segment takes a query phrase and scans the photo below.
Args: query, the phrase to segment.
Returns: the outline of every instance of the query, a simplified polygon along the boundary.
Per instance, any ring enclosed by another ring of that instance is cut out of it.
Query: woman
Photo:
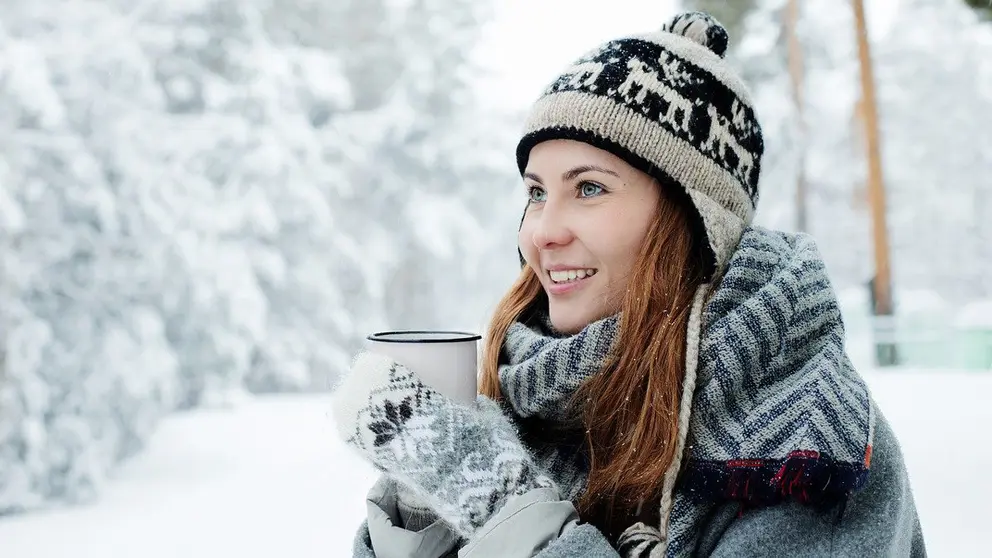
[[[529,199],[519,232],[522,273],[497,308],[485,342],[478,407],[457,406],[419,381],[413,373],[383,357],[363,353],[335,394],[334,413],[342,437],[385,473],[368,496],[368,517],[355,542],[356,557],[687,556],[925,556],[922,535],[898,443],[844,353],[841,317],[820,256],[810,238],[752,227],[763,141],[746,87],[722,58],[728,42],[724,28],[704,13],[675,16],[660,32],[608,42],[576,62],[552,83],[532,111],[516,154]]]

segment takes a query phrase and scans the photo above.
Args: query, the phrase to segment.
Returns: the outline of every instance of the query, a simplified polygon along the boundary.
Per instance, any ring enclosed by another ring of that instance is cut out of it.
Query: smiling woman
[[[615,155],[581,142],[566,140],[554,140],[539,144],[533,150],[524,176],[528,198],[528,204],[519,234],[519,245],[524,258],[547,293],[551,323],[562,333],[577,333],[584,325],[617,312],[627,289],[627,282],[644,245],[644,240],[653,222],[659,218],[660,189],[652,177],[634,168]]]
[[[526,265],[492,320],[489,340],[502,340],[517,321],[538,308],[546,308],[548,325],[557,336],[575,335],[595,323],[611,324],[610,316],[619,315],[616,345],[626,348],[605,364],[603,372],[587,379],[571,399],[587,401],[582,418],[572,417],[586,424],[589,459],[597,464],[589,473],[586,493],[579,506],[586,517],[616,537],[630,516],[656,523],[656,509],[640,510],[644,494],[655,495],[676,449],[677,425],[674,421],[637,421],[632,414],[646,408],[671,409],[678,407],[685,366],[686,326],[696,293],[705,280],[708,260],[702,234],[683,190],[663,178],[647,174],[611,152],[580,141],[557,139],[540,142],[530,150],[524,175],[528,202],[517,238]],[[500,395],[496,361],[484,362],[481,392]],[[499,354],[500,348],[494,342],[486,346],[487,355]],[[630,475],[630,463],[638,463],[639,475]],[[626,437],[638,443],[616,444],[617,439]],[[567,270],[567,279],[561,282],[561,270]]]
[[[518,237],[523,269],[496,308],[485,338],[477,406],[453,404],[399,364],[361,359],[337,395],[340,434],[386,473],[369,494],[369,520],[356,539],[355,556],[567,557],[576,556],[639,558],[706,556],[920,556],[926,553],[899,445],[845,352],[841,314],[821,258],[810,237],[752,227],[764,142],[747,87],[723,59],[728,43],[727,31],[706,13],[684,13],[669,20],[661,31],[611,40],[569,65],[534,104],[515,154],[528,198]],[[391,439],[379,442],[376,416],[391,416]]]

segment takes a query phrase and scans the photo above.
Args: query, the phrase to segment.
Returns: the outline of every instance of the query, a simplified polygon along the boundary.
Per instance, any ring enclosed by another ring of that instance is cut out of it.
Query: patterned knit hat
[[[571,139],[587,143],[610,152],[665,184],[680,184],[698,212],[712,257],[710,275],[723,269],[737,245],[744,228],[751,223],[757,200],[763,139],[746,86],[723,58],[729,41],[725,28],[709,15],[696,11],[675,16],[661,31],[613,40],[585,55],[564,71],[545,91],[531,111],[516,152],[519,172],[524,173],[532,147],[550,139]]]

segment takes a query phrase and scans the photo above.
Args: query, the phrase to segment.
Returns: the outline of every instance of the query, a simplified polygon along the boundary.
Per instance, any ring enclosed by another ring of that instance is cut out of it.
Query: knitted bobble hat
[[[671,185],[684,191],[698,214],[697,227],[704,233],[711,258],[708,273],[711,277],[723,269],[738,243],[745,227],[751,223],[757,201],[763,139],[747,87],[724,59],[729,40],[725,28],[707,13],[689,12],[674,16],[660,31],[612,40],[579,58],[549,85],[531,110],[515,153],[520,173],[524,174],[532,147],[541,142],[554,139],[574,139],[604,149],[657,179],[664,186]]]

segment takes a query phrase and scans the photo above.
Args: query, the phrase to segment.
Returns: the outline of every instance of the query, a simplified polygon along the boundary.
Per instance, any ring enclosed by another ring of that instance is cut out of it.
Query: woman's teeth
[[[562,283],[580,280],[595,275],[596,271],[595,269],[577,269],[579,270],[557,271],[551,271],[549,272],[551,279],[554,283]]]

